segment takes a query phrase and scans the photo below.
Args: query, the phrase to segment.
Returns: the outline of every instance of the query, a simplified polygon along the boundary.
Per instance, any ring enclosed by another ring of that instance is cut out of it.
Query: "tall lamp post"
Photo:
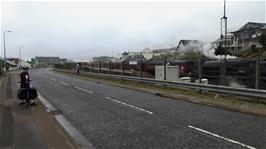
[[[7,68],[6,65],[6,53],[5,40],[5,34],[13,31],[4,31],[3,34],[3,38],[4,42],[3,40],[4,52],[4,58],[5,68]]]
[[[226,0],[224,0],[224,15],[221,19],[221,39],[224,38],[224,60],[223,64],[221,68],[221,78],[220,76],[221,80],[220,81],[222,85],[226,85],[226,73],[227,57],[227,24],[226,9]],[[224,36],[222,35],[223,21],[224,23]]]
[[[24,45],[20,45],[22,46],[19,46],[19,69],[21,69],[21,50],[23,46],[24,48]]]

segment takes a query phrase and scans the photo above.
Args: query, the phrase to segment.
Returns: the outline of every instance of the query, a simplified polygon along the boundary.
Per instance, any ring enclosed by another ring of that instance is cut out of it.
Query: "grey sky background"
[[[140,1],[130,2],[115,2],[110,1],[106,2],[80,1],[80,2],[69,1],[51,2],[53,1],[34,2],[26,1],[14,2],[1,1],[1,56],[3,56],[3,31],[10,30],[14,32],[6,34],[7,57],[18,57],[18,46],[24,45],[22,57],[26,59],[36,56],[58,56],[73,59],[78,59],[82,60],[96,56],[116,56],[124,51],[139,51],[147,47],[154,49],[159,48],[166,48],[172,46],[177,46],[180,39],[191,39],[209,42],[216,40],[219,36],[220,32],[220,19],[223,15],[223,1],[182,1],[154,2],[150,1],[144,2]],[[229,31],[235,30],[248,22],[265,22],[265,1],[231,1],[227,2],[227,12]]]

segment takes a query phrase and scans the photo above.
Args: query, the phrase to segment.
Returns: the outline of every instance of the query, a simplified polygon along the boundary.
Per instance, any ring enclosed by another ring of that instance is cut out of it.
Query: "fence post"
[[[167,61],[168,60],[164,59],[164,80],[166,80],[166,69]]]
[[[199,70],[198,74],[199,72],[198,76],[199,80],[199,84],[202,84],[202,58],[200,56],[199,61]]]
[[[140,60],[140,77],[142,78],[143,77],[142,74],[142,60]]]
[[[258,55],[256,59],[256,76],[255,85],[255,89],[259,89],[260,85],[259,83],[260,81],[260,55]]]
[[[101,61],[99,61],[99,71],[101,74]]]
[[[124,75],[124,61],[122,61],[122,75]]]
[[[109,74],[111,74],[111,61],[109,61]]]

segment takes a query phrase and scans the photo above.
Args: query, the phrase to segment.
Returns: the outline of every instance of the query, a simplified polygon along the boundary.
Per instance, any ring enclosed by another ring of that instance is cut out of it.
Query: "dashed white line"
[[[58,80],[51,78],[49,79],[56,82]]]
[[[70,86],[69,85],[71,84],[66,83],[61,81],[60,83],[64,85]]]
[[[114,102],[116,102],[123,105],[136,109],[140,111],[145,112],[152,115],[153,113],[153,112],[146,110],[145,110],[141,108],[139,108],[129,104],[116,100],[109,97],[105,97],[105,98],[110,100]]]
[[[89,91],[87,90],[76,86],[75,88],[82,91],[92,94],[94,93],[91,91]]]
[[[188,127],[195,130],[205,133],[210,135],[224,140],[232,143],[237,144],[243,147],[250,149],[255,149],[257,148],[244,144],[237,141],[232,140],[216,134],[210,132],[196,127],[189,125]]]

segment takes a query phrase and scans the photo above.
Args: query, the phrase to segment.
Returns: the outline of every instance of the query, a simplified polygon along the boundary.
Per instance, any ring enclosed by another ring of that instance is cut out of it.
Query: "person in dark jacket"
[[[19,82],[21,82],[20,87],[23,88],[29,88],[30,86],[30,77],[28,71],[28,67],[23,67],[23,71],[20,73],[20,77],[21,81]]]
[[[21,68],[24,70],[20,73],[20,81],[21,79],[20,83],[20,87],[23,88],[30,88],[30,77],[28,71],[28,69],[30,68],[26,67]],[[36,105],[36,104],[32,99],[31,101],[31,105]],[[26,103],[25,102],[25,100],[23,100],[19,103],[22,104]]]

